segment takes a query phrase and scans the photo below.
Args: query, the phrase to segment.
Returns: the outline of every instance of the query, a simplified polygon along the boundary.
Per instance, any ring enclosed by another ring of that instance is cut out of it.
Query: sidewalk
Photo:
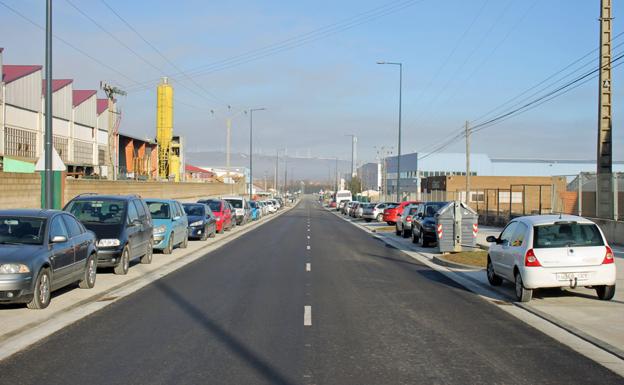
[[[617,278],[615,299],[608,301],[598,301],[594,289],[547,289],[537,290],[533,296],[533,300],[527,303],[514,303],[518,306],[538,316],[619,357],[624,360],[624,247],[613,247],[616,257]],[[356,223],[369,231],[373,231],[389,243],[403,251],[414,252],[432,262],[435,255],[431,248],[421,248],[411,242],[409,238],[405,239],[395,235],[393,231],[379,231],[375,228],[383,227],[384,224],[366,222],[349,218],[348,220]],[[514,288],[513,284],[505,281],[501,287],[493,287],[489,285],[484,269],[460,269],[445,267],[447,269],[468,279],[491,294],[494,299],[502,297],[511,302],[515,301]],[[480,226],[477,243],[487,245],[485,238],[489,235],[498,235],[502,229],[494,227]]]

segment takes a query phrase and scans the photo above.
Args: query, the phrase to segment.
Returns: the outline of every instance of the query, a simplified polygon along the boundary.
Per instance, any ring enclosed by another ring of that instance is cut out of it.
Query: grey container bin
[[[448,252],[459,252],[465,249],[469,251],[476,249],[476,240],[478,229],[478,214],[472,209],[464,203],[459,201],[451,201],[440,209],[436,214],[436,234],[438,251],[443,253]]]

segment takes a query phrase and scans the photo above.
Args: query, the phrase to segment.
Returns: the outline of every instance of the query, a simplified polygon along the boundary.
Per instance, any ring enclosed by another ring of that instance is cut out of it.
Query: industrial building
[[[44,145],[45,115],[44,110],[45,86],[41,65],[5,65],[3,59],[4,50],[0,48],[0,72],[2,72],[0,110],[0,170],[7,172],[34,172],[36,161],[43,155]],[[108,134],[108,105],[97,100],[97,90],[74,90],[72,79],[52,79],[53,103],[53,146],[67,167],[68,175],[79,176],[105,176],[109,173],[103,162],[109,141]]]

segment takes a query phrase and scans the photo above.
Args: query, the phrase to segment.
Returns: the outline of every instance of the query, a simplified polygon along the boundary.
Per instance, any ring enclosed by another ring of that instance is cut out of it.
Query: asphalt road
[[[623,379],[502,311],[435,272],[325,211],[312,200],[305,200],[293,210],[187,266],[0,363],[0,383],[5,384],[353,384],[568,384],[572,383],[623,384]]]

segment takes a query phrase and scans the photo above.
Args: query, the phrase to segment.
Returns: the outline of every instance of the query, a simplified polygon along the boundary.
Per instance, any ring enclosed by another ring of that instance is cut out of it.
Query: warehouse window
[[[470,195],[470,202],[485,202],[485,196],[483,192],[471,192]]]
[[[98,164],[101,165],[105,165],[106,147],[107,146],[100,146],[102,145],[98,146]]]
[[[36,158],[36,132],[9,127],[6,127],[5,132],[5,153],[6,155],[32,159]]]
[[[93,148],[91,143],[82,142],[78,141],[75,141],[74,146],[74,163],[79,164],[93,164]]]
[[[69,154],[68,147],[68,139],[62,137],[54,136],[53,141],[53,145],[59,156],[64,163],[68,163],[69,157],[68,159]]]

